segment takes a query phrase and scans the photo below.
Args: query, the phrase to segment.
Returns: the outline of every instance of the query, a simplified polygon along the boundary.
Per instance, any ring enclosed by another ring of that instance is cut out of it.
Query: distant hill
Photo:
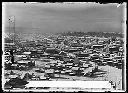
[[[61,32],[63,33],[58,33],[56,34],[60,34],[64,36],[83,36],[87,35],[94,36],[103,37],[101,36],[108,37],[122,37],[123,39],[123,34],[118,32]]]
[[[100,32],[96,31],[89,31],[91,32],[81,31],[80,30],[78,31],[73,30],[75,31],[62,31],[55,33],[56,32],[52,33],[46,33],[46,31],[41,31],[41,29],[37,28],[30,28],[16,27],[15,29],[15,33],[18,35],[17,38],[26,39],[30,40],[31,38],[32,40],[43,39],[45,35],[46,36],[47,36],[51,34],[60,34],[66,36],[82,36],[87,35],[96,36],[103,37],[101,36],[108,37],[114,36],[123,37],[123,35],[122,34],[118,32],[114,32],[109,30],[110,31],[103,31],[105,32],[99,31]],[[14,29],[13,28],[9,29],[9,27],[6,27],[4,32],[8,35],[9,34],[10,34],[14,33]],[[10,36],[13,38],[13,35]]]

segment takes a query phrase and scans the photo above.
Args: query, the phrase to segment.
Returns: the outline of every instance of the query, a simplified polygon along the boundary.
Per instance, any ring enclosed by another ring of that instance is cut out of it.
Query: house
[[[104,45],[93,45],[92,48],[95,49],[99,49],[104,48]]]
[[[22,65],[27,65],[32,61],[30,60],[20,60],[16,62],[19,64]]]
[[[73,48],[65,49],[63,50],[66,52],[67,52],[71,53],[79,51],[79,49],[75,48],[71,47]]]
[[[119,47],[110,47],[109,50],[110,54],[111,53],[119,52]]]
[[[78,59],[89,59],[90,57],[91,56],[87,53],[80,53],[78,54],[77,55]]]
[[[61,52],[57,49],[53,48],[48,48],[44,51],[49,54],[59,54]]]

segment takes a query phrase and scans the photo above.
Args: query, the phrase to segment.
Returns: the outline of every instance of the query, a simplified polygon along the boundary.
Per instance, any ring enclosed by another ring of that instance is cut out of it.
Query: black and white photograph
[[[2,87],[3,91],[21,91],[37,91],[41,92],[50,91],[110,91],[126,91],[126,27],[126,3],[110,3],[102,4],[94,2],[83,2],[85,3],[77,2],[50,3],[28,2],[3,2],[2,5],[2,63]]]

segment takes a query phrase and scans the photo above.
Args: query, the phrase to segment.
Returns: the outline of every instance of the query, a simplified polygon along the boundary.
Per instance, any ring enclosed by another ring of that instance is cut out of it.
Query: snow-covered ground
[[[49,80],[56,81],[75,81],[73,80],[78,81],[111,81],[115,84],[116,84],[117,89],[122,89],[122,70],[114,67],[106,66],[99,66],[99,70],[100,69],[104,71],[106,71],[106,73],[105,74],[101,74],[101,76],[100,77],[92,78],[84,76],[73,76],[65,75],[61,75],[59,76],[64,78],[54,78]],[[18,73],[22,74],[21,77],[22,79],[24,77],[25,73],[31,73],[29,74],[34,73],[36,75],[41,75],[41,73],[34,72],[34,69],[28,71],[24,71],[14,70],[14,74],[15,73],[19,74]],[[10,72],[9,69],[8,71],[4,71],[6,72]]]

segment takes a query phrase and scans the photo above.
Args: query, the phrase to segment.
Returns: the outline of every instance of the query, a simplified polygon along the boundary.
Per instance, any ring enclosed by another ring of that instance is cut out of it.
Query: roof
[[[79,67],[72,67],[72,70],[78,70]]]
[[[103,47],[103,45],[93,45],[93,47],[96,46]]]
[[[18,75],[9,75],[9,78],[14,78],[18,77]]]
[[[29,60],[21,60],[16,62],[20,63],[27,63],[32,61]]]
[[[52,69],[48,69],[50,70],[45,70],[45,73],[54,73],[54,70]]]
[[[31,54],[31,52],[25,52],[22,54]]]
[[[14,55],[17,57],[26,57],[26,55]]]

